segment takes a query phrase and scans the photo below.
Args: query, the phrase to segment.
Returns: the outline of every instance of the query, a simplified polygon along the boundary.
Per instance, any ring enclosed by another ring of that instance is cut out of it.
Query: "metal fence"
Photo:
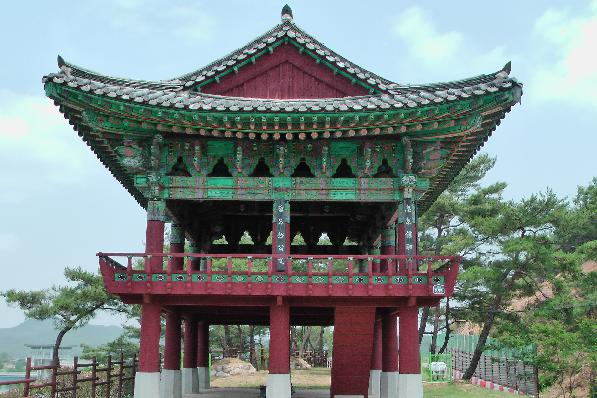
[[[493,356],[486,354],[482,354],[473,376],[488,382],[506,387],[527,395],[537,396],[538,392],[538,375],[536,367],[514,358],[502,356]],[[464,351],[466,350],[451,349],[452,359],[452,368],[460,373],[465,372],[469,366],[474,352]]]
[[[25,374],[25,378],[19,380],[0,382],[0,386],[14,386],[14,397],[83,398],[129,398],[133,396],[134,384],[134,379],[137,367],[137,356],[127,360],[121,355],[119,360],[113,360],[109,355],[105,363],[100,363],[94,358],[87,362],[79,362],[78,357],[74,357],[73,367],[63,367],[55,365],[33,366],[31,358],[27,358]]]

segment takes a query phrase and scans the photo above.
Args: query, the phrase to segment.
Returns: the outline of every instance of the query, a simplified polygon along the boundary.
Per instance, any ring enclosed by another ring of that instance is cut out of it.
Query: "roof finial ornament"
[[[496,77],[500,79],[504,79],[508,77],[511,71],[511,61],[509,61],[509,62],[505,64],[503,68],[496,74]]]
[[[62,56],[58,55],[57,60],[58,66],[59,68],[67,77],[71,77],[71,74],[72,68],[68,66],[68,65],[65,61]]]
[[[281,19],[283,22],[286,21],[292,21],[293,19],[293,15],[291,7],[287,4],[285,4],[281,12]]]

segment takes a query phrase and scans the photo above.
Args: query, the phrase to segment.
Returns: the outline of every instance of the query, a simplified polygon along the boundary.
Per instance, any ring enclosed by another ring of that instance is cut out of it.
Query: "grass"
[[[506,398],[510,395],[503,392],[490,391],[470,384],[462,383],[439,383],[424,383],[424,398],[491,398],[496,397]],[[324,368],[315,368],[307,370],[292,370],[291,374],[293,386],[298,389],[325,389],[329,388],[331,380],[330,369]],[[252,375],[239,375],[222,378],[212,378],[211,383],[212,387],[232,387],[247,388],[258,387],[266,384],[267,371],[259,371]]]

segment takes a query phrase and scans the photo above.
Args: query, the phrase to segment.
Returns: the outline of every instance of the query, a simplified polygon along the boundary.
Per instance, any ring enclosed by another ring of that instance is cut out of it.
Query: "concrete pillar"
[[[138,371],[135,377],[134,398],[159,398],[160,382],[160,363],[159,344],[161,328],[160,321],[161,305],[153,303],[142,304],[141,317],[140,346]]]
[[[180,398],[182,393],[182,379],[180,367],[181,355],[181,317],[179,313],[175,312],[169,312],[166,317],[166,324],[164,354],[164,364],[161,377],[160,394],[161,398]]]
[[[374,325],[373,346],[371,358],[371,365],[368,394],[370,398],[380,398],[380,381],[382,369],[382,321],[376,319]]]
[[[289,306],[281,304],[280,305],[274,305],[270,307],[270,324],[269,361],[269,373],[267,379],[266,394],[267,398],[291,398],[290,367],[290,331]]]
[[[205,321],[201,321],[198,323],[197,342],[197,362],[196,362],[198,378],[198,387],[200,391],[210,388],[210,380],[209,357],[209,324]]]
[[[397,322],[396,315],[393,311],[390,310],[382,316],[382,371],[380,377],[380,398],[398,398],[398,356],[397,333]]]
[[[197,360],[197,338],[198,326],[197,319],[190,315],[185,317],[184,340],[184,350],[182,376],[182,394],[195,394],[199,392],[198,383],[198,375],[196,366]]]
[[[419,342],[418,337],[418,306],[405,306],[400,309],[399,338],[400,353],[399,362],[399,398],[423,398],[423,389],[421,373]]]

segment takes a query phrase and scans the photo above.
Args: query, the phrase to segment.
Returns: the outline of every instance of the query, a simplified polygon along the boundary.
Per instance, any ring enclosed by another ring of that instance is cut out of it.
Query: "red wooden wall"
[[[308,55],[300,54],[298,50],[290,44],[283,44],[275,48],[273,54],[266,54],[257,59],[255,64],[250,64],[239,69],[238,73],[231,73],[221,78],[219,82],[214,82],[202,87],[201,91],[205,93],[230,96],[260,98],[283,99],[330,98],[364,95],[368,94],[367,90],[339,74],[335,74],[329,67],[319,64]]]

